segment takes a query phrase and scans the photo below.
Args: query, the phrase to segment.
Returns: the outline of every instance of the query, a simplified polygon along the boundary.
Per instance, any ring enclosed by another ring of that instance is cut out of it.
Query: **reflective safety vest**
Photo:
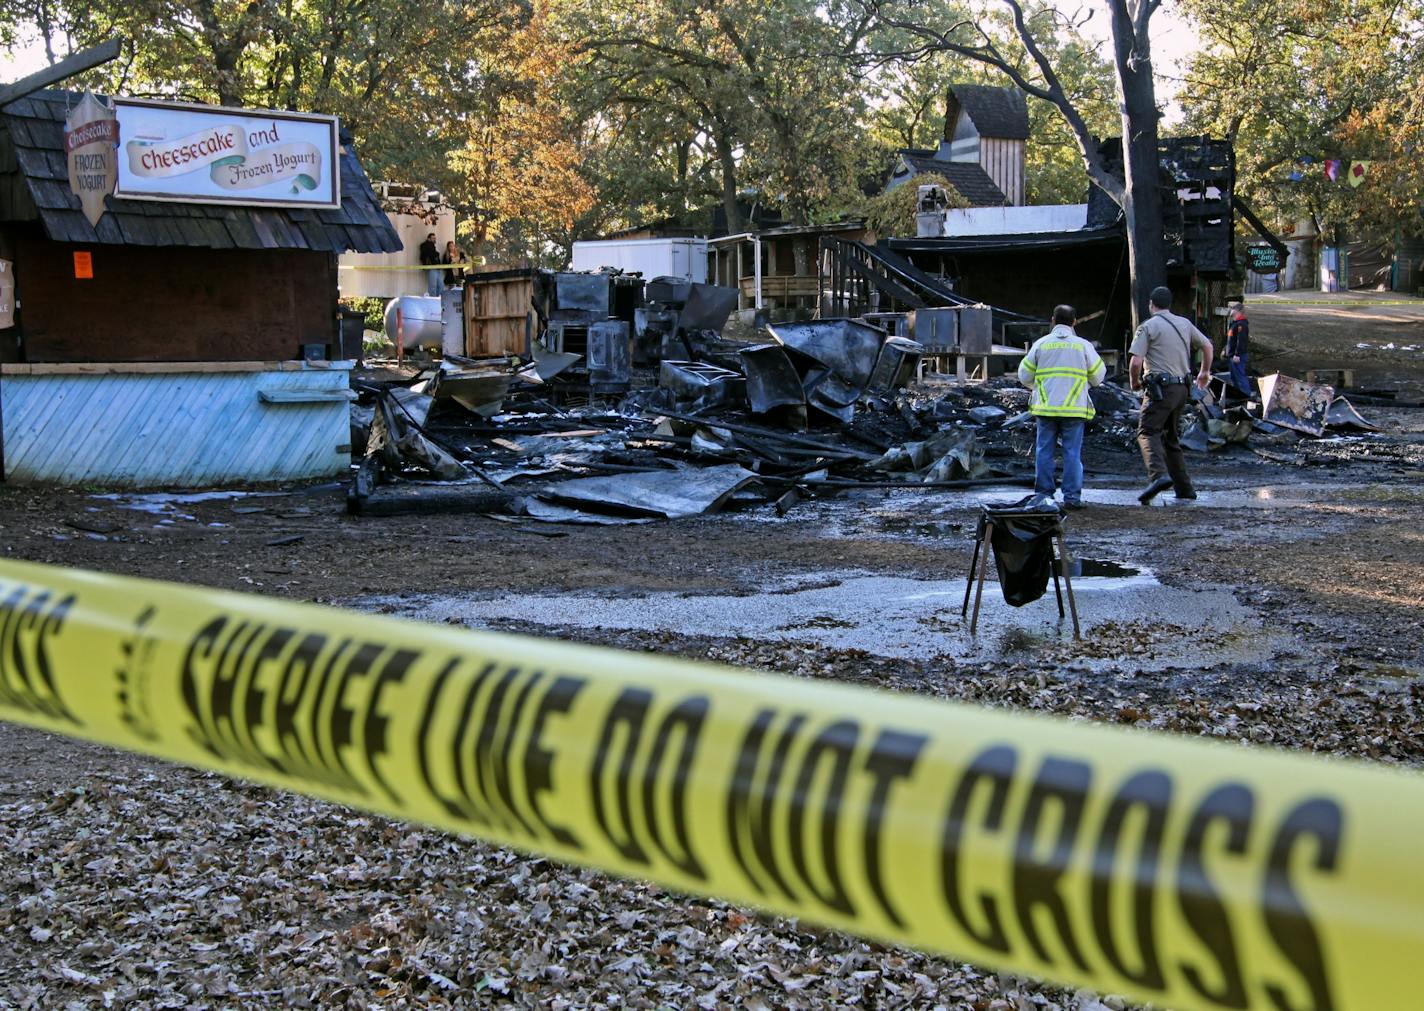
[[[1095,414],[1088,391],[1088,387],[1102,384],[1106,374],[1106,367],[1090,342],[1076,335],[1069,326],[1060,324],[1033,345],[1021,363],[1018,372],[1019,381],[1031,390],[1030,410],[1035,416],[1089,419]]]

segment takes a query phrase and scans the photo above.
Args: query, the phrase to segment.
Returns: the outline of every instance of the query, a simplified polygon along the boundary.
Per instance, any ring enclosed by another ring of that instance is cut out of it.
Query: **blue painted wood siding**
[[[344,401],[263,403],[262,391],[337,391],[349,389],[348,368],[338,363],[311,369],[296,363],[273,363],[271,370],[90,374],[20,373],[25,367],[7,367],[0,379],[6,478],[9,482],[132,488],[180,487],[190,488],[315,479],[345,475],[350,463],[349,404]]]

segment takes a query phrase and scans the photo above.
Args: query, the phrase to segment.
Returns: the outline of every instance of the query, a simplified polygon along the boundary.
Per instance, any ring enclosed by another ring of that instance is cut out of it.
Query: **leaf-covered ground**
[[[207,774],[115,755],[34,732],[4,727],[3,744],[96,764],[80,782],[0,804],[0,937],[0,1008],[412,1008],[419,1007],[648,1008],[1089,1009],[1123,1007],[1117,997],[1063,991],[905,950],[892,949],[581,870]],[[977,669],[736,641],[668,640],[624,635],[625,645],[682,652],[745,665],[1186,733],[1410,763],[1424,759],[1424,688],[1356,680],[1345,669],[1311,677],[1223,670],[1203,675],[1195,692],[1180,693],[1169,676],[1098,683],[1045,674],[1036,663]]]

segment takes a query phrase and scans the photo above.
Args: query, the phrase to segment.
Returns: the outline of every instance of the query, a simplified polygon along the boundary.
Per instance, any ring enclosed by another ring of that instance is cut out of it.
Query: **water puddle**
[[[1082,578],[1107,578],[1125,580],[1143,575],[1143,570],[1106,560],[1083,558],[1070,558],[1067,567],[1067,575],[1074,580]],[[1054,565],[1061,575],[1063,569],[1061,562],[1055,560]],[[1151,578],[1150,572],[1146,575]]]
[[[959,537],[966,533],[966,523],[962,520],[928,520],[923,517],[885,516],[876,516],[875,521],[876,526],[885,533],[935,538]],[[969,523],[968,532],[973,534],[973,524]]]
[[[1148,507],[1155,508],[1240,508],[1279,509],[1334,502],[1343,499],[1345,490],[1340,485],[1292,484],[1215,488],[1197,487],[1197,500],[1180,500],[1169,490],[1155,497]],[[1123,506],[1145,508],[1137,499],[1141,487],[1119,488],[1090,487],[1083,490],[1083,501],[1091,508],[1095,506]],[[975,507],[1010,502],[1022,497],[1023,489],[986,487],[955,494],[957,505]]]
[[[1134,670],[1196,669],[1227,661],[1258,662],[1269,657],[1272,646],[1253,614],[1247,613],[1228,590],[1194,590],[1162,586],[1150,571],[1104,560],[1084,559],[1072,563],[1073,588],[1087,649],[1073,646],[1071,621],[1059,617],[1051,582],[1043,599],[1021,608],[1008,607],[991,575],[982,595],[977,636],[969,635],[969,620],[961,615],[966,585],[965,578],[930,580],[846,572],[811,572],[743,594],[656,592],[624,597],[584,593],[509,596],[473,595],[368,598],[354,602],[357,607],[387,610],[416,619],[487,627],[513,622],[530,626],[655,631],[807,644],[890,657],[926,659],[941,655],[987,659],[1024,651],[1026,642],[1039,651],[1064,649],[1090,666],[1106,668],[1130,663]],[[1091,648],[1095,627],[1115,639],[1124,635],[1151,646],[1128,651]],[[1188,630],[1212,627],[1220,633],[1205,641]]]

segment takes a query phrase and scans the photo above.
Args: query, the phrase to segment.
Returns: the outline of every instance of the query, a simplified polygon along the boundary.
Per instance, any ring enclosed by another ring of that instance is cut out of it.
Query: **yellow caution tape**
[[[372,265],[355,265],[339,264],[337,269],[344,270],[367,271],[422,271],[437,270],[441,271],[462,269],[469,270],[485,264],[485,259],[481,257],[469,262],[450,264],[409,266],[405,265],[378,266]]]
[[[1343,306],[1363,308],[1371,308],[1381,306],[1410,306],[1424,308],[1424,299],[1379,301],[1361,300],[1301,300],[1273,299],[1268,297],[1256,296],[1248,301],[1248,309],[1253,306]]]
[[[1413,1007],[1424,983],[1424,776],[1380,767],[1001,711],[572,644],[468,631],[204,589],[0,561],[0,716],[590,866],[992,966],[1181,1009],[1376,1010]]]

